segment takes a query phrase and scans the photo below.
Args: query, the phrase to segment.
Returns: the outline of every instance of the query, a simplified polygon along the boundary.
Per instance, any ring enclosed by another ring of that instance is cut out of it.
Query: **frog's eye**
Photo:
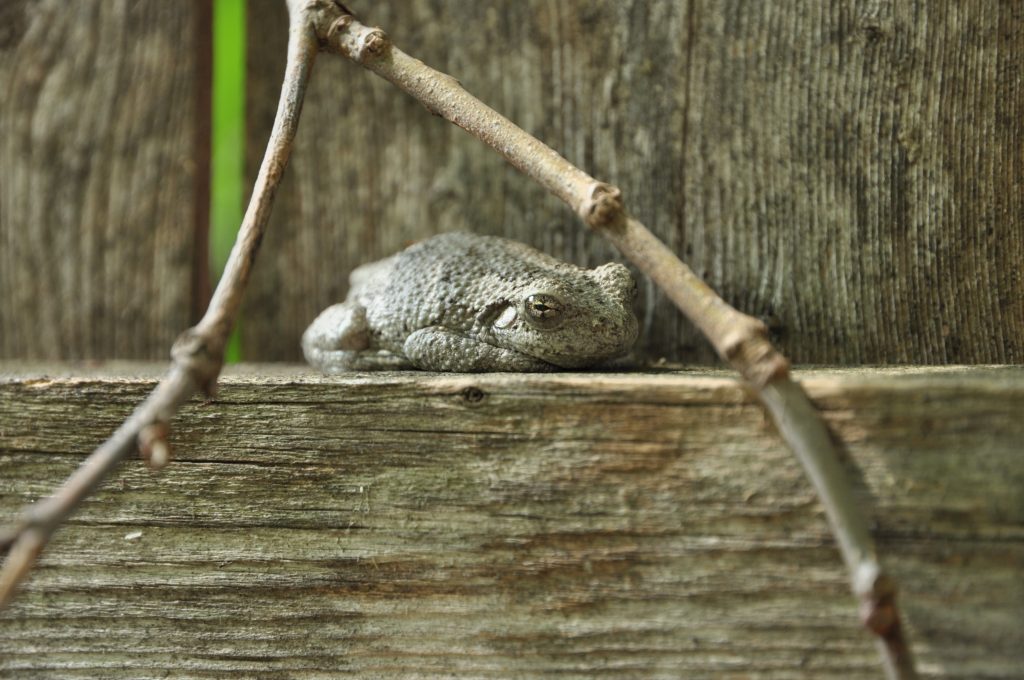
[[[535,328],[543,330],[551,330],[561,325],[564,320],[564,305],[561,300],[552,295],[539,293],[528,296],[524,302],[524,318]]]

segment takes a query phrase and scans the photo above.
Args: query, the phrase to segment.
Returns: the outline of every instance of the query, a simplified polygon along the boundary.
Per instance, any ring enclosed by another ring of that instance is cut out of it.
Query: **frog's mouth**
[[[491,324],[495,328],[501,330],[507,329],[514,324],[518,317],[518,313],[515,307],[510,304],[506,304],[503,311],[500,314]]]

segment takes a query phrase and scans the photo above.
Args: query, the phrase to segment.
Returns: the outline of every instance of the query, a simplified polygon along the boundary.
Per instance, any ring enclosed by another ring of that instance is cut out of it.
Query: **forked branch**
[[[237,315],[255,258],[268,223],[274,194],[283,174],[292,146],[311,69],[319,48],[309,15],[296,5],[292,9],[286,74],[274,126],[249,204],[228,262],[205,314],[197,325],[183,333],[172,349],[172,362],[168,373],[149,396],[115,432],[109,439],[96,449],[53,495],[26,508],[12,526],[0,536],[0,550],[7,553],[0,575],[0,610],[7,604],[55,530],[122,460],[138,449],[153,468],[160,468],[169,461],[170,451],[167,441],[170,421],[181,406],[198,391],[212,395],[223,363],[224,351],[231,328]]]
[[[595,179],[467,92],[454,78],[431,68],[392,45],[382,30],[364,25],[336,1],[314,0],[317,34],[324,48],[356,61],[417,99],[429,110],[459,126],[503,155],[510,163],[567,203],[587,224],[607,237],[630,261],[659,285],[681,311],[701,330],[722,358],[731,364],[755,390],[782,434],[801,462],[822,502],[850,576],[851,588],[860,601],[862,623],[876,635],[887,675],[892,678],[913,678],[917,676],[895,603],[895,585],[879,566],[875,548],[839,460],[837,450],[821,418],[798,383],[790,379],[788,361],[770,344],[765,325],[729,306],[649,230],[626,212],[620,189]]]
[[[854,501],[829,433],[800,386],[789,378],[788,362],[770,345],[764,325],[727,305],[644,226],[626,213],[619,189],[591,177],[465,91],[453,78],[428,67],[392,46],[382,31],[362,25],[338,0],[289,0],[291,23],[286,74],[274,128],[239,235],[224,274],[203,319],[176,342],[170,372],[111,438],[97,449],[53,496],[27,508],[0,542],[8,554],[0,574],[0,608],[7,603],[56,528],[122,459],[138,448],[154,467],[166,463],[170,455],[166,440],[170,420],[181,405],[197,391],[212,393],[223,362],[223,351],[269,217],[273,196],[288,160],[312,63],[319,48],[343,54],[397,85],[439,115],[460,126],[504,155],[512,164],[570,205],[586,223],[610,239],[624,255],[657,283],[705,335],[723,358],[735,367],[759,395],[787,442],[799,457],[823,503],[851,577],[852,590],[860,598],[862,621],[876,634],[889,678],[917,677],[895,605],[895,586],[880,568],[869,533]]]

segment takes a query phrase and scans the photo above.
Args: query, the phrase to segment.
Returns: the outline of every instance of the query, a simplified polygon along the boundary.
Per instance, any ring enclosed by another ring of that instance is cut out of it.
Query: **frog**
[[[439,372],[544,372],[605,366],[629,353],[637,338],[638,322],[633,307],[637,292],[636,281],[626,267],[613,261],[589,270],[555,258],[528,245],[508,239],[469,232],[447,232],[424,239],[389,257],[353,269],[346,299],[325,309],[308,327],[302,337],[302,347],[307,363],[327,374],[355,371],[416,369]]]

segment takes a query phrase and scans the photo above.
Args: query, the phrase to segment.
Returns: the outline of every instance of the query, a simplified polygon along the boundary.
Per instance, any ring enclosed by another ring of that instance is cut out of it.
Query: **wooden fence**
[[[1024,159],[1024,11],[1014,3],[875,2],[715,4],[669,0],[472,3],[421,0],[356,3],[353,9],[385,27],[404,49],[459,77],[468,88],[590,172],[622,186],[630,208],[736,307],[769,322],[784,353],[801,363],[874,364],[1014,363],[1024,361]],[[165,358],[168,344],[205,303],[209,65],[209,3],[15,1],[0,8],[0,80],[3,85],[0,203],[0,358]],[[299,360],[298,336],[319,310],[344,296],[350,269],[432,233],[461,229],[512,236],[576,263],[592,265],[615,257],[607,245],[578,225],[571,214],[488,150],[381,81],[340,59],[324,58],[318,63],[294,155],[257,268],[242,327],[247,360]],[[249,4],[248,163],[252,175],[266,142],[283,68],[286,14],[282,0],[254,0]],[[646,357],[695,362],[714,360],[691,326],[645,280],[641,350]]]
[[[366,676],[872,678],[880,673],[818,504],[790,455],[731,376],[709,369],[539,376],[356,375],[326,380],[293,366],[263,364],[229,372],[216,402],[191,404],[173,424],[177,461],[158,477],[131,462],[57,536],[22,595],[0,618],[0,677],[324,677],[348,670]],[[346,0],[367,22],[381,24],[402,48],[436,66],[594,175],[620,185],[632,210],[735,306],[768,322],[783,351],[795,361],[852,366],[802,375],[849,454],[847,465],[888,565],[903,586],[903,606],[925,678],[1016,678],[1024,666],[1024,459],[1024,375],[1019,367],[920,366],[1024,362],[1024,8],[1015,3],[646,1],[465,3],[451,0]],[[57,485],[151,388],[173,340],[207,303],[211,2],[13,0],[0,4],[0,452],[0,524]],[[297,142],[241,321],[244,357],[251,361],[296,361],[300,332],[322,307],[344,296],[350,268],[435,232],[464,229],[513,237],[587,266],[615,258],[609,247],[491,152],[360,68],[324,54],[317,63]],[[264,148],[283,68],[286,16],[280,0],[249,0],[248,165],[251,175]],[[698,364],[714,361],[709,348],[648,281],[641,281],[641,358]]]

